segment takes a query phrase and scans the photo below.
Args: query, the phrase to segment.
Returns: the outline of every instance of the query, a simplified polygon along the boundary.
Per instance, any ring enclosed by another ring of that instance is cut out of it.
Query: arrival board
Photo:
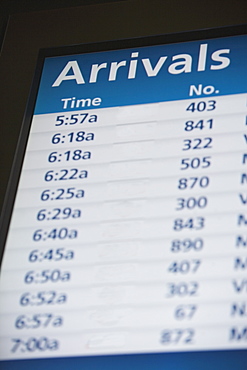
[[[188,352],[202,355],[202,363],[211,354],[233,354],[236,368],[245,369],[247,341],[247,253],[247,191],[247,35],[237,35],[183,42],[131,47],[101,51],[79,53],[45,57],[19,181],[7,235],[2,264],[0,298],[0,355],[4,369],[19,369],[20,360],[72,358],[87,361],[104,357],[106,369],[108,358],[130,359],[135,356],[184,354]],[[38,368],[36,362],[26,361],[24,369]],[[232,369],[230,359],[220,367]],[[153,369],[164,368],[153,364]],[[165,357],[158,357],[161,364]]]

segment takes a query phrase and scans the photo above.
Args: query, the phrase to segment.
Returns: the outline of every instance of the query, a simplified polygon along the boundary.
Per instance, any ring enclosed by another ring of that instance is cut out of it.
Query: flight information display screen
[[[247,190],[247,36],[244,32],[245,27],[227,29],[72,47],[42,51],[17,153],[8,198],[5,205],[1,236],[4,250],[2,262],[0,286],[0,369],[52,369],[56,368],[115,369],[246,369],[247,350]]]

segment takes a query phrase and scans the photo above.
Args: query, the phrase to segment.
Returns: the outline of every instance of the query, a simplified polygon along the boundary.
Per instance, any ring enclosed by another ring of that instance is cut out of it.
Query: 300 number
[[[177,201],[177,205],[176,210],[181,210],[186,209],[193,210],[194,208],[198,208],[202,209],[206,207],[207,205],[207,198],[203,196],[198,198],[191,197],[186,199],[184,198],[178,198]]]

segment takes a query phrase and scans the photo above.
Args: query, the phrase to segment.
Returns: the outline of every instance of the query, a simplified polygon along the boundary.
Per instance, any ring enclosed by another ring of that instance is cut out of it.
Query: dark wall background
[[[142,36],[177,32],[247,23],[247,0],[209,0],[205,1],[195,0],[127,0],[118,1],[90,0],[0,0],[0,44],[2,41],[2,48],[0,62],[0,166],[1,170],[0,191],[0,210],[2,205],[4,195],[16,146],[32,78],[34,72],[37,55],[40,48],[75,44]]]
[[[0,45],[2,44],[10,16],[17,13],[20,13],[36,11],[45,10],[74,7],[85,5],[97,4],[102,3],[113,2],[116,0],[69,0],[71,1],[65,0],[1,0],[0,3]],[[124,0],[117,0],[120,1],[126,1]]]

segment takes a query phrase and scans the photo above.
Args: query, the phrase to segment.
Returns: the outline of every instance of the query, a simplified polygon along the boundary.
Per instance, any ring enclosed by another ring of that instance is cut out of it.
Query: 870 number
[[[181,190],[192,189],[195,187],[204,188],[208,187],[209,183],[210,182],[209,177],[205,176],[201,177],[195,177],[183,178],[179,179],[178,184],[178,189]]]

